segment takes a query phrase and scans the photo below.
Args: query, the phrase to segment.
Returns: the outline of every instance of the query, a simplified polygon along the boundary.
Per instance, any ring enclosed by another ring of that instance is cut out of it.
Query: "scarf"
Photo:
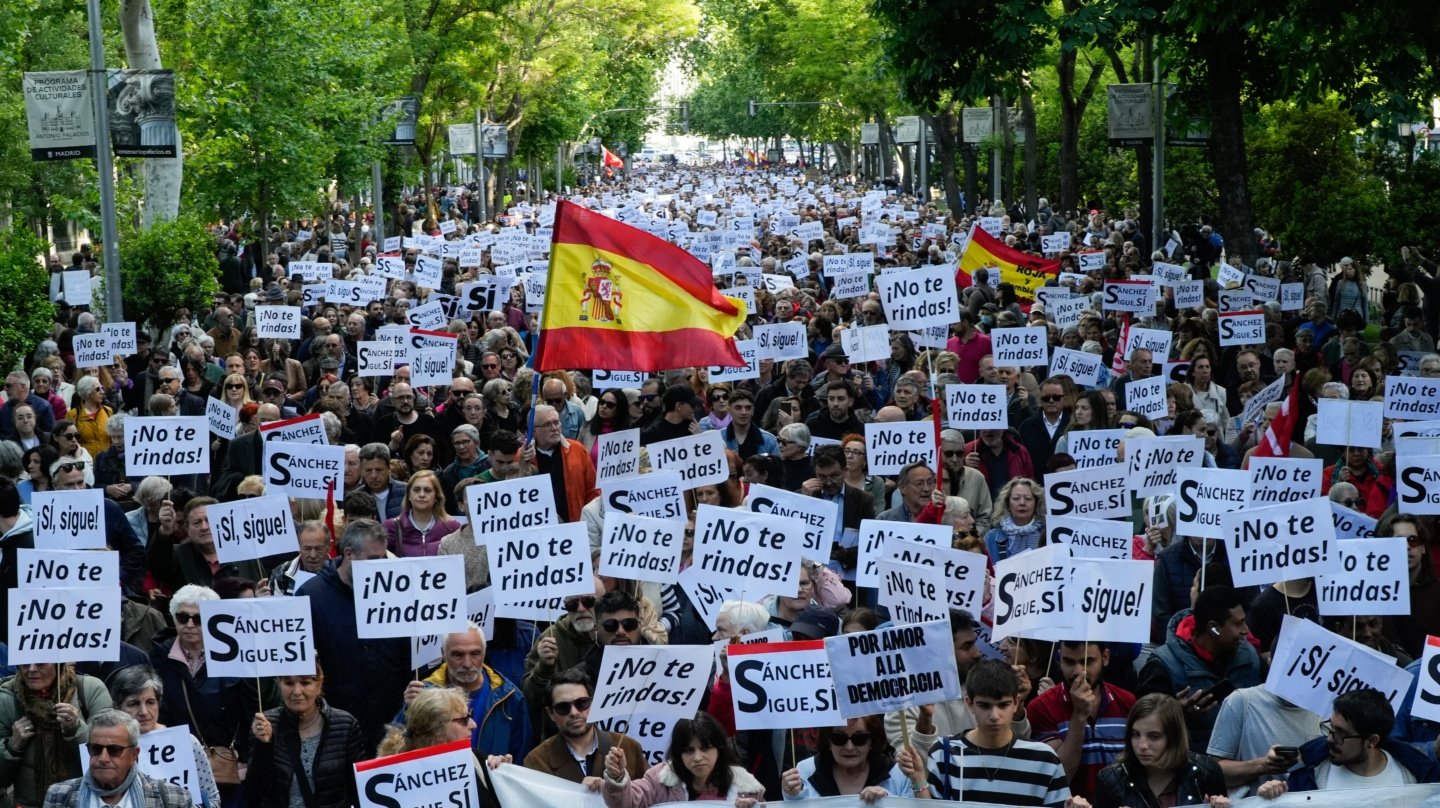
[[[1039,519],[1034,518],[1026,525],[1017,525],[1011,516],[1007,514],[1001,520],[998,526],[1006,539],[1000,548],[1001,554],[997,561],[1031,550],[1036,549],[1040,546],[1040,535],[1041,525]]]
[[[31,690],[23,681],[16,681],[16,692],[24,715],[32,720],[37,732],[32,742],[35,746],[36,785],[41,794],[55,783],[72,778],[79,770],[79,759],[74,747],[63,739],[59,722],[55,715],[55,708],[58,703],[67,702],[76,696],[76,675],[71,665],[57,665],[56,681],[48,698]]]
[[[116,787],[112,789],[106,789],[98,785],[94,780],[92,771],[87,771],[82,778],[80,793],[79,806],[87,806],[93,804],[100,804],[102,799],[120,794],[126,794],[126,798],[121,804],[139,804],[137,796],[129,791],[136,783],[139,773],[139,766],[132,766],[125,779]]]

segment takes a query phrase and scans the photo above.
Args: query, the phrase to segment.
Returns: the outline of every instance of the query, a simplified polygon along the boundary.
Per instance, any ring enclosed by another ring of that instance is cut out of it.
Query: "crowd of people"
[[[139,737],[170,724],[190,728],[205,806],[355,806],[354,762],[469,738],[482,771],[521,765],[585,786],[614,808],[713,798],[740,805],[838,795],[981,801],[1008,805],[1153,808],[1306,790],[1440,781],[1434,746],[1440,726],[1397,711],[1373,689],[1345,693],[1323,717],[1278,698],[1263,686],[1284,615],[1320,622],[1313,579],[1234,587],[1223,543],[1178,533],[1173,496],[1135,502],[1132,558],[1154,562],[1153,632],[1146,643],[987,641],[990,610],[950,613],[961,699],[794,731],[737,729],[723,647],[699,713],[679,723],[655,763],[634,739],[588,720],[607,646],[733,644],[755,633],[809,640],[874,629],[889,620],[873,588],[855,585],[863,519],[948,525],[954,547],[997,563],[1048,544],[1043,480],[1078,466],[1070,447],[1085,430],[1122,429],[1126,440],[1166,434],[1203,437],[1205,467],[1244,469],[1282,404],[1247,422],[1243,405],[1278,378],[1301,389],[1287,454],[1324,461],[1323,496],[1378,521],[1373,535],[1408,537],[1411,613],[1325,622],[1327,627],[1416,669],[1427,635],[1440,634],[1433,518],[1398,509],[1391,419],[1379,448],[1318,443],[1317,400],[1383,400],[1389,376],[1440,377],[1440,271],[1415,247],[1387,266],[1384,289],[1367,284],[1365,262],[1323,255],[1280,260],[1274,239],[1256,233],[1261,258],[1253,268],[1209,226],[1152,246],[1132,212],[985,207],[1010,247],[1039,255],[1044,236],[1070,232],[1075,249],[1056,253],[1070,292],[1094,302],[1071,326],[983,270],[957,279],[961,310],[940,344],[894,330],[884,360],[851,362],[841,331],[887,322],[879,294],[835,299],[824,257],[872,249],[877,272],[954,263],[978,220],[919,200],[789,173],[670,169],[637,174],[574,197],[631,222],[661,223],[683,247],[722,230],[742,234],[715,280],[723,289],[750,284],[755,305],[737,338],[761,323],[804,323],[805,358],[759,361],[756,378],[712,382],[705,367],[647,373],[637,388],[602,386],[591,368],[538,373],[529,365],[539,314],[519,283],[495,311],[462,312],[445,327],[459,342],[449,385],[417,386],[407,365],[384,376],[359,375],[358,345],[417,305],[499,268],[489,253],[478,268],[446,257],[438,290],[392,279],[381,299],[305,306],[299,340],[258,338],[257,310],[303,303],[306,283],[286,270],[292,261],[328,262],[344,280],[375,274],[382,244],[356,210],[276,227],[269,255],[239,228],[219,228],[221,293],[208,305],[138,328],[137,351],[100,368],[75,369],[74,337],[100,329],[92,312],[60,303],[54,330],[7,379],[0,426],[0,580],[15,588],[18,549],[33,546],[35,493],[101,489],[108,546],[118,554],[124,604],[120,661],[20,665],[0,687],[0,781],[18,805],[189,805],[189,795],[137,771]],[[460,554],[469,593],[492,585],[486,550],[467,521],[467,488],[530,476],[548,477],[561,521],[583,523],[598,560],[608,508],[595,484],[599,438],[637,428],[643,446],[712,430],[723,435],[729,479],[689,490],[681,568],[690,566],[697,506],[740,507],[750,486],[764,484],[835,504],[838,515],[831,557],[806,559],[797,590],[722,604],[713,631],[682,586],[616,578],[597,567],[593,594],[573,596],[546,622],[504,618],[443,637],[440,665],[414,670],[409,639],[360,639],[355,622],[354,561]],[[220,562],[207,507],[265,493],[260,425],[315,412],[345,456],[343,500],[292,500],[297,550],[258,562]],[[209,599],[309,596],[319,663],[313,675],[254,680],[208,675],[198,604]],[[868,469],[865,424],[944,418],[946,388],[977,383],[1004,385],[1009,429],[939,429],[938,469],[916,462],[889,476]],[[204,413],[211,398],[237,409],[235,438],[212,437],[209,474],[139,477],[126,473],[126,419]],[[1170,356],[1119,344],[1126,323],[1099,302],[1103,281],[1145,275],[1154,261],[1175,262],[1206,287],[1204,307],[1177,308],[1170,290],[1128,325],[1172,333]],[[1265,343],[1221,348],[1217,333],[1221,267],[1305,285],[1303,309],[1263,300]],[[1022,324],[1046,327],[1050,345],[1100,355],[1107,375],[1090,387],[1042,367],[995,367],[989,332]],[[518,206],[483,228],[446,192],[400,221],[406,236],[543,230],[544,204]],[[1166,388],[1167,414],[1149,418],[1126,407],[1126,383],[1153,377],[1176,360],[1190,363]],[[860,221],[892,224],[893,244],[860,244]],[[805,242],[778,224],[820,222],[825,237]],[[1081,249],[1102,252],[1103,267],[1080,272]],[[400,256],[412,270],[424,247],[405,241]]]

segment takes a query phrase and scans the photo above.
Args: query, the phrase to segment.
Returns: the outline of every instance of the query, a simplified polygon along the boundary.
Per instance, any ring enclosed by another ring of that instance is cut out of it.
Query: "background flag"
[[[1252,457],[1289,457],[1292,435],[1298,417],[1300,378],[1297,372],[1295,381],[1287,398],[1282,400],[1280,411],[1272,420],[1255,448]]]
[[[710,268],[685,250],[640,230],[562,200],[557,205],[545,302],[534,365],[538,371],[572,368],[655,371],[696,366],[744,366],[732,336],[746,318],[745,302],[722,295],[715,287]]]
[[[1018,298],[1027,303],[1034,300],[1034,290],[1044,285],[1046,281],[1058,276],[1060,261],[1044,259],[1009,247],[974,225],[971,230],[968,243],[960,258],[959,271],[969,274],[982,267],[1000,267],[1000,280],[1013,286]]]
[[[614,168],[624,168],[624,160],[602,145],[603,157],[603,166]]]

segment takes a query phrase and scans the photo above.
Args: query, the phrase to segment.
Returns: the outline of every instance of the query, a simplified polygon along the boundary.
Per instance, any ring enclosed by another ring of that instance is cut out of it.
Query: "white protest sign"
[[[119,660],[121,625],[121,597],[117,581],[114,586],[96,586],[41,588],[16,588],[8,591],[8,623],[6,627],[10,664],[88,662],[111,662]]]
[[[842,348],[850,362],[856,364],[867,362],[888,360],[890,356],[889,337],[889,328],[884,325],[854,327],[841,331]]]
[[[1220,527],[1222,514],[1242,510],[1250,505],[1251,479],[1248,471],[1190,467],[1181,468],[1176,489],[1176,535],[1221,539],[1225,538]]]
[[[654,468],[659,471],[678,471],[686,488],[692,488],[703,485],[722,485],[729,480],[729,466],[725,453],[725,448],[722,430],[710,430],[699,434],[654,443],[648,446],[648,453]]]
[[[1049,373],[1050,377],[1068,375],[1076,385],[1085,388],[1092,388],[1098,385],[1104,364],[1101,355],[1060,347],[1053,349]]]
[[[992,353],[995,367],[1014,367],[1025,368],[1048,365],[1048,337],[1047,328],[1043,326],[1034,327],[996,328],[991,331]]]
[[[710,383],[743,381],[751,379],[758,379],[760,375],[760,361],[754,339],[748,340],[735,340],[735,345],[746,365],[738,367],[708,366],[708,378]]]
[[[1167,436],[1163,437],[1127,439],[1125,443],[1126,461],[1131,489],[1137,496],[1144,497],[1171,493],[1178,480],[1178,469],[1183,466],[1199,467],[1202,463],[1204,455],[1204,439],[1197,436]]]
[[[320,412],[263,424],[258,428],[264,442],[279,442],[303,444],[328,445],[329,441]]]
[[[850,719],[960,698],[960,683],[948,619],[920,624],[891,627],[827,638],[825,642],[841,716]]]
[[[679,574],[679,584],[706,625],[712,632],[717,630],[716,621],[721,607],[725,601],[738,598],[738,594],[726,588],[718,586],[707,580],[707,576],[692,564]]]
[[[478,791],[475,753],[468,738],[399,754],[354,763],[354,773],[360,808],[397,808],[401,806],[450,806],[454,808],[479,808],[471,803]]]
[[[640,388],[649,375],[642,371],[609,370],[597,369],[592,372],[592,387],[597,392],[609,389]]]
[[[1157,283],[1162,286],[1173,287],[1187,278],[1188,274],[1183,266],[1177,264],[1157,261],[1151,263],[1151,272]]]
[[[605,576],[669,584],[677,582],[680,569],[680,558],[685,524],[675,520],[663,520],[615,511],[605,513],[598,573]]]
[[[1095,251],[1076,252],[1077,266],[1080,272],[1096,272],[1104,270],[1106,259],[1106,253],[1102,250]]]
[[[1125,383],[1125,401],[1126,409],[1154,420],[1165,417],[1168,411],[1168,404],[1166,396],[1166,379],[1162,376],[1153,376],[1148,378],[1130,381]]]
[[[1241,415],[1241,424],[1258,425],[1263,418],[1265,408],[1269,403],[1279,400],[1287,391],[1285,376],[1281,376],[1266,386],[1244,403]]]
[[[1222,290],[1218,294],[1218,311],[1222,313],[1245,313],[1252,307],[1253,303],[1248,292],[1241,290]]]
[[[1334,524],[1327,499],[1313,498],[1296,502],[1223,514],[1220,522],[1223,540],[1227,543],[1227,556],[1235,586],[1264,586],[1272,583],[1334,572],[1335,549]]]
[[[1146,281],[1118,280],[1105,281],[1103,292],[1102,311],[1113,311],[1149,315],[1154,313],[1157,288],[1152,284]]]
[[[235,433],[238,421],[238,410],[218,398],[210,397],[206,401],[206,417],[210,432],[220,438],[231,440],[235,437]]]
[[[103,490],[96,488],[87,489],[37,492],[32,493],[33,541],[35,548],[54,550],[79,550],[102,549],[106,547],[104,508],[105,500]]]
[[[1126,430],[1122,429],[1094,430],[1073,431],[1069,433],[1069,452],[1075,460],[1079,468],[1089,468],[1115,463],[1118,459],[1118,451]]]
[[[1127,486],[1128,474],[1126,465],[1115,462],[1106,465],[1063,472],[1052,472],[1044,477],[1045,503],[1048,517],[1111,518],[1127,518],[1131,512]]]
[[[1059,641],[1082,625],[1082,618],[1077,614],[1073,601],[1067,606],[1063,591],[1070,582],[1074,567],[1070,545],[1052,544],[998,561],[995,565],[994,621],[992,631],[992,641],[997,642],[1011,636]]]
[[[1061,232],[1051,235],[1042,235],[1041,239],[1042,251],[1046,254],[1054,255],[1069,248],[1071,243],[1070,232]]]
[[[440,301],[436,301],[417,306],[406,313],[406,321],[413,327],[429,330],[438,330],[444,327],[448,320],[446,310]]]
[[[1266,341],[1266,332],[1265,315],[1263,311],[1238,311],[1218,314],[1218,328],[1221,347],[1238,346],[1264,345]]]
[[[706,574],[707,580],[750,596],[775,594],[793,597],[798,590],[804,528],[792,520],[777,516],[701,504],[697,510],[693,551],[694,566]]]
[[[663,748],[676,721],[693,717],[708,686],[714,660],[713,650],[707,645],[656,645],[628,646],[610,645],[604,647],[590,713],[591,722],[604,725],[608,730],[629,735],[647,749]]]
[[[758,358],[779,361],[791,359],[805,359],[808,355],[808,346],[805,323],[786,322],[755,326],[752,332]]]
[[[356,343],[357,375],[364,377],[378,377],[391,375],[397,366],[405,363],[408,358],[408,348],[403,345],[396,345],[382,340],[361,340]]]
[[[555,524],[560,522],[554,500],[553,488],[546,476],[532,476],[466,487],[465,491],[470,525],[477,544],[486,544],[495,536],[511,531]]]
[[[1122,355],[1127,358],[1131,357],[1135,349],[1141,348],[1151,351],[1153,358],[1163,361],[1170,356],[1173,338],[1173,333],[1165,330],[1131,327],[1128,333],[1128,340]]]
[[[1377,449],[1381,448],[1384,402],[1320,398],[1317,402],[1318,413],[1316,418],[1317,432],[1315,440],[1319,444]]]
[[[884,557],[875,565],[876,575],[880,574],[880,563],[887,559],[936,569],[941,573],[950,609],[962,609],[978,615],[981,611],[987,575],[987,557],[982,554],[895,537],[884,542],[881,551]]]
[[[352,562],[357,630],[357,637],[364,639],[400,637],[407,638],[417,634],[446,634],[464,631],[467,624],[464,561],[461,555],[442,555],[433,557],[393,558]]]
[[[134,355],[137,351],[137,339],[136,322],[120,322],[118,323],[105,323],[102,328],[108,342],[108,350],[112,355],[126,357]]]
[[[1398,709],[1414,678],[1410,673],[1395,664],[1395,660],[1358,643],[1329,631],[1314,622],[1286,614],[1283,618],[1272,661],[1264,686],[1267,691],[1297,706],[1323,716],[1330,716],[1334,699],[1342,693],[1368,687],[1379,691],[1387,698],[1393,709]]]
[[[344,485],[345,451],[343,446],[335,446],[277,441],[265,441],[264,446],[263,476],[267,493],[282,494],[295,498],[326,499],[332,487],[335,500],[340,501],[345,496]]]
[[[17,549],[18,570],[17,581],[21,586],[34,588],[77,587],[91,586],[112,591],[119,580],[119,553],[115,551],[67,550],[35,549],[22,547]]]
[[[200,601],[199,606],[208,675],[244,678],[276,676],[307,676],[315,674],[314,630],[309,596]]]
[[[1426,515],[1440,514],[1440,454],[1412,455],[1407,454],[1402,458],[1397,458],[1398,470],[1396,482],[1397,506],[1401,512],[1409,514]]]
[[[665,519],[683,519],[686,513],[683,493],[686,487],[679,472],[653,472],[610,482],[600,485],[605,509]]]
[[[1336,540],[1335,548],[1338,553],[1340,573],[1318,576],[1315,581],[1317,601],[1322,616],[1338,616],[1407,615],[1411,613],[1410,586],[1407,563],[1407,539],[1403,537]]]
[[[1385,387],[1385,417],[1406,420],[1431,420],[1440,419],[1440,379],[1396,376],[1387,376]]]
[[[1280,302],[1282,311],[1297,311],[1302,309],[1304,304],[1304,293],[1305,287],[1303,282],[1295,282],[1293,283],[1282,283],[1280,289]]]
[[[110,349],[108,336],[103,333],[93,333],[91,334],[77,334],[73,336],[74,363],[76,368],[81,369],[100,367],[107,367],[112,363],[114,355]]]
[[[1281,284],[1280,279],[1251,274],[1247,274],[1242,284],[1242,288],[1250,295],[1253,301],[1260,303],[1279,301],[1281,293]]]
[[[551,601],[569,596],[591,594],[595,591],[589,540],[584,524],[578,521],[485,535],[492,586],[496,603],[504,605],[537,599]]]
[[[1377,520],[1365,514],[1346,507],[1332,500],[1331,505],[1337,540],[1361,538],[1369,538],[1375,535]]]
[[[1075,571],[1069,595],[1084,616],[1084,624],[1078,635],[1090,641],[1117,643],[1143,643],[1149,640],[1151,631],[1154,561],[1099,559],[1075,559]]]
[[[254,312],[257,336],[263,339],[299,339],[301,335],[301,308],[297,306],[275,305],[255,306]]]
[[[189,726],[181,725],[154,729],[141,735],[137,763],[138,770],[152,779],[166,780],[188,791],[195,806],[203,805],[203,801],[197,769],[194,743]],[[82,755],[81,759],[88,770],[89,755]]]
[[[494,602],[493,588],[488,586],[467,594],[466,607],[469,622],[473,623],[481,629],[482,634],[487,642],[493,640],[497,608]],[[415,635],[412,639],[410,668],[421,668],[433,664],[438,664],[441,660],[443,638],[439,635]]]
[[[877,565],[880,581],[878,600],[879,605],[888,609],[894,624],[912,624],[948,619],[948,589],[942,570],[936,567],[909,563],[892,558],[882,558]]]
[[[208,422],[205,416],[177,416],[171,417],[150,416],[129,418],[124,420],[126,473],[133,477],[154,475],[163,476],[191,474],[208,474],[210,470],[210,449]]]
[[[909,463],[920,462],[932,469],[936,467],[937,457],[936,437],[933,420],[926,420],[917,422],[865,423],[866,449],[870,473],[880,475],[897,475]]]
[[[596,485],[633,476],[638,473],[639,465],[640,429],[629,429],[599,435],[597,440]]]
[[[1440,722],[1440,637],[1426,636],[1421,664],[1418,674],[1418,685],[1411,709],[1412,718],[1430,721]]]
[[[206,508],[211,527],[219,563],[233,563],[297,551],[298,539],[288,497],[281,495],[269,495],[255,498],[244,498],[225,503],[215,503]]]
[[[779,729],[842,725],[845,721],[838,711],[833,678],[823,639],[802,641],[732,645],[727,649],[732,701],[737,729]]]
[[[856,584],[862,587],[876,587],[879,583],[878,561],[886,557],[896,557],[887,549],[898,542],[907,542],[942,547],[949,547],[954,533],[948,525],[866,519],[861,521],[857,540],[858,552],[858,562]],[[900,558],[907,561],[912,559]]]
[[[1004,385],[975,384],[965,385],[953,384],[946,386],[947,426],[956,429],[1008,429],[1006,389]]]
[[[1097,558],[1130,559],[1133,554],[1134,530],[1129,522],[1109,519],[1066,517],[1055,517],[1045,519],[1045,525],[1052,543],[1068,545],[1075,558]]]
[[[870,274],[862,272],[846,272],[833,276],[833,288],[831,292],[832,299],[842,300],[859,298],[865,296],[870,291]]]
[[[413,352],[411,356],[412,385],[419,387],[444,386],[451,384],[454,380],[454,371],[456,356],[454,348],[431,348]]]
[[[1323,462],[1314,458],[1270,458],[1252,457],[1250,462],[1251,488],[1250,505],[1263,506],[1304,500],[1320,496],[1321,479],[1323,474]]]
[[[1083,313],[1092,310],[1089,297],[1077,297],[1058,300],[1047,306],[1047,312],[1053,313],[1055,322],[1060,328],[1066,328],[1078,325]]]
[[[743,504],[746,509],[755,513],[764,513],[796,520],[803,531],[801,553],[803,559],[822,562],[830,560],[833,539],[841,519],[841,508],[839,503],[822,497],[808,496],[757,483],[750,486]]]
[[[936,265],[901,271],[881,273],[875,280],[889,327],[893,330],[916,330],[931,326],[946,326],[959,320],[959,306],[953,269],[945,265]]]
[[[1202,309],[1205,305],[1205,282],[1201,280],[1186,280],[1174,285],[1174,301],[1177,309]]]

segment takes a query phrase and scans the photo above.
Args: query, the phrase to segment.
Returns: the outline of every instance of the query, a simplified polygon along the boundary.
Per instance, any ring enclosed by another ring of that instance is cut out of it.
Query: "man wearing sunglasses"
[[[646,767],[643,751],[634,739],[616,732],[601,731],[589,721],[593,692],[593,680],[578,667],[559,672],[552,680],[545,706],[545,712],[557,733],[540,744],[524,759],[524,767],[584,785],[593,792],[599,792],[602,782],[604,761],[611,748],[617,746],[625,750],[628,773],[632,778],[643,777]]]
[[[51,786],[45,797],[44,804],[53,808],[83,808],[98,804],[163,808],[188,808],[192,803],[189,793],[183,788],[165,779],[149,777],[138,770],[140,729],[137,720],[120,710],[107,709],[90,717],[87,743],[81,752],[90,758],[86,773],[83,777],[58,782]]]
[[[559,672],[583,663],[598,646],[597,603],[605,593],[603,582],[596,578],[594,594],[565,598],[563,606],[566,613],[543,632],[526,658],[524,675],[521,686],[526,698],[536,707],[544,703],[552,680]],[[538,719],[537,712],[535,725],[541,737],[548,737],[553,731],[553,727]]]

